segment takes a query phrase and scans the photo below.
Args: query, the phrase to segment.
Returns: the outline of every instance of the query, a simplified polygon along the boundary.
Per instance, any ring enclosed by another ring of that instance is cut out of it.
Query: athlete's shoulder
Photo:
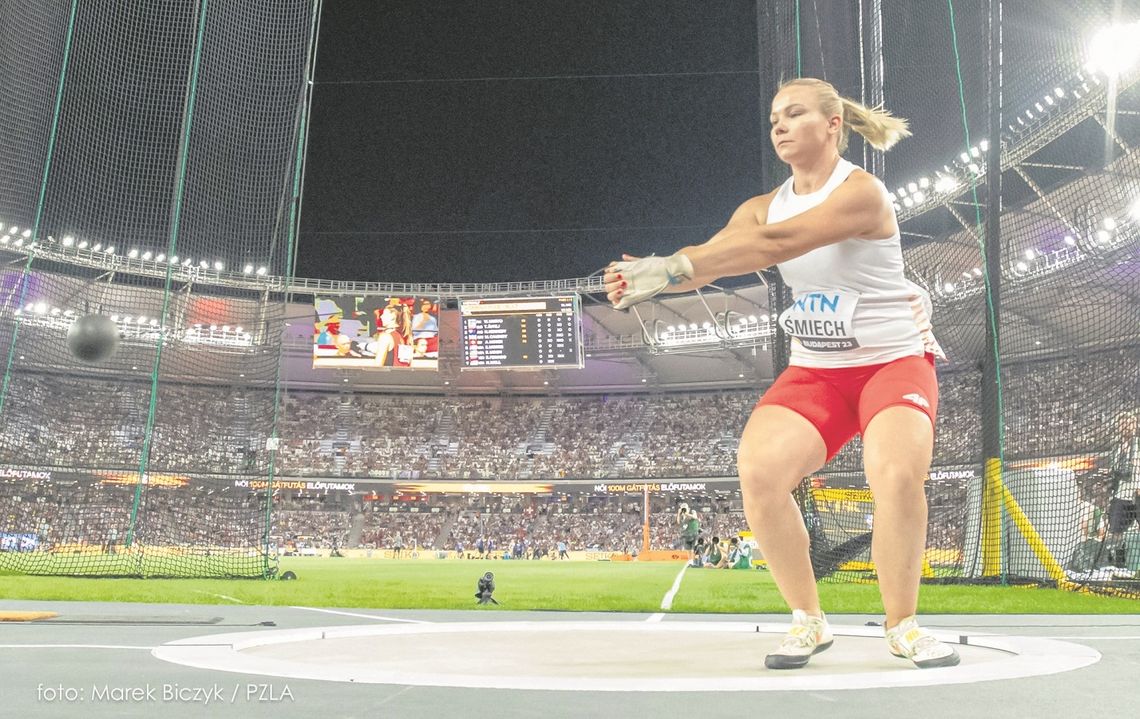
[[[781,187],[777,187],[769,192],[762,195],[758,195],[750,198],[741,205],[741,210],[745,210],[754,216],[758,224],[766,224],[769,209],[774,199],[778,193]]]

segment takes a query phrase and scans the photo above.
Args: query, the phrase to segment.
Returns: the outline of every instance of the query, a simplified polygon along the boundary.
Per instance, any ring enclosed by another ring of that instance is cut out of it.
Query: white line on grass
[[[226,595],[207,592],[200,590],[191,590],[196,593],[204,594],[240,604],[246,604],[242,600]]]
[[[302,610],[320,612],[338,615],[371,619],[378,621],[386,621],[410,623],[420,623],[424,624],[431,623],[423,620],[418,620],[371,615],[316,608],[297,606],[292,606],[291,608]]]
[[[663,610],[670,610],[675,596],[679,590],[684,574],[688,567],[688,562],[686,562],[676,577],[670,590],[665,594],[660,607]]]

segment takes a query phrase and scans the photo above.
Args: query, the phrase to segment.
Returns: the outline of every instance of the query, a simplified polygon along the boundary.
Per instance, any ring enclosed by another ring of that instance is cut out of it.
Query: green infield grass
[[[487,570],[496,573],[498,607],[479,607],[487,611],[534,610],[657,612],[681,568],[677,563],[446,560],[412,561],[312,557],[282,558],[279,571],[291,570],[299,577],[294,581],[247,579],[119,579],[0,574],[0,598],[15,599],[200,604],[235,604],[386,609],[473,609],[476,580]],[[924,585],[921,593],[920,612],[928,614],[1140,614],[1140,601],[1058,590],[1007,586]],[[782,613],[787,611],[768,572],[751,570],[688,569],[670,608],[678,613]],[[876,584],[820,582],[821,602],[828,613],[879,614],[881,610]]]

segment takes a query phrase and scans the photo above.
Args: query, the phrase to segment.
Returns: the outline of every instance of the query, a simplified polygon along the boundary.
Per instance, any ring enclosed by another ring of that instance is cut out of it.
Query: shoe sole
[[[915,666],[921,669],[940,668],[957,666],[960,662],[960,657],[955,650],[953,653],[947,656],[923,661],[911,660]],[[910,659],[904,655],[891,652],[894,656],[904,659]]]
[[[779,670],[794,669],[801,668],[806,665],[811,657],[831,647],[834,641],[834,639],[825,643],[817,645],[810,655],[797,656],[772,654],[765,657],[765,664],[766,668]]]

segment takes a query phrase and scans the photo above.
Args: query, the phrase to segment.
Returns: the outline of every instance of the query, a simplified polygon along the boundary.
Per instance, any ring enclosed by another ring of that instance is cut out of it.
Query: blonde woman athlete
[[[842,158],[851,129],[882,151],[909,134],[906,122],[842,97],[827,81],[805,78],[784,83],[771,104],[771,139],[778,157],[791,167],[792,177],[772,192],[743,202],[723,229],[702,245],[687,247],[668,257],[628,257],[607,267],[604,277],[608,299],[620,310],[664,292],[691,291],[724,276],[747,274],[776,265],[793,292],[793,303],[778,320],[793,341],[789,366],[758,402],[743,433],[738,452],[738,467],[747,519],[781,593],[794,614],[791,630],[765,663],[771,669],[797,669],[833,642],[819,599],[810,561],[808,534],[791,493],[801,480],[823,466],[858,432],[863,436],[865,474],[875,501],[873,552],[886,617],[885,632],[889,651],[921,668],[953,666],[960,660],[956,651],[919,626],[915,617],[927,527],[927,507],[923,486],[931,462],[938,392],[933,359],[942,354],[931,332],[929,299],[924,291],[904,278],[899,226],[886,188],[878,179]]]

